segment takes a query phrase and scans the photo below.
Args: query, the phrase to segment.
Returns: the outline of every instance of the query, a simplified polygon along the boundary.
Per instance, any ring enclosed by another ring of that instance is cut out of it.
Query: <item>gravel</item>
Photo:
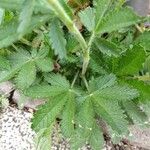
[[[35,141],[36,134],[31,128],[31,118],[33,117],[33,113],[27,112],[23,110],[20,110],[15,107],[10,107],[9,105],[9,107],[3,110],[0,114],[0,150],[36,150],[34,141]],[[65,139],[61,138],[61,135],[60,130],[58,126],[56,127],[55,125],[54,130],[52,136],[52,145],[51,149],[54,150],[70,150],[70,148],[69,144]],[[90,146],[86,146],[81,149],[82,150],[90,150]]]
[[[31,127],[30,119],[32,118],[32,113],[25,112],[12,107],[8,107],[7,109],[3,110],[3,111],[0,115],[0,150],[35,150],[34,147],[34,143],[33,141],[35,134],[32,130]]]

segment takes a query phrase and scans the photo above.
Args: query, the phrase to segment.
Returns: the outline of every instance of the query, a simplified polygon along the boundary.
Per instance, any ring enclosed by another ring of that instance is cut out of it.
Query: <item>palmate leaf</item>
[[[71,137],[74,132],[74,125],[75,119],[74,121],[75,113],[75,95],[73,89],[70,89],[70,85],[67,80],[63,77],[57,74],[56,75],[52,74],[50,79],[50,75],[49,77],[49,82],[51,83],[51,87],[50,85],[46,85],[36,86],[30,88],[25,91],[25,94],[32,97],[38,97],[49,98],[49,99],[46,104],[45,104],[37,111],[35,116],[33,120],[33,128],[37,131],[39,131],[41,129],[48,128],[55,120],[57,116],[62,114],[61,119],[62,119],[61,123],[61,127],[63,135],[69,138],[70,137]],[[63,83],[64,82],[62,81],[66,82],[67,83]],[[62,84],[63,84],[65,85],[63,86]],[[60,80],[60,85],[59,83]]]
[[[104,18],[103,18],[101,22],[96,30],[97,35],[98,34],[102,34],[102,33],[115,31],[120,29],[123,28],[133,25],[139,22],[140,21],[140,17],[137,16],[131,9],[126,7],[127,8],[123,8],[119,10],[115,10],[111,12]]]
[[[46,84],[42,85],[39,86],[39,85],[34,86],[26,90],[25,93],[26,95],[34,98],[44,98],[53,97],[60,94],[65,93],[70,90],[70,85],[68,81],[67,81],[65,77],[64,77],[59,74],[48,74],[50,75],[45,75],[45,80],[49,83],[51,83],[51,86]]]
[[[143,48],[144,47],[142,47],[138,45],[134,45],[134,47],[133,48],[126,51],[126,52],[120,59],[118,67],[116,71],[117,74],[121,76],[122,75],[133,75],[139,71],[142,67],[142,65],[145,61],[146,57],[146,54]]]
[[[64,34],[62,28],[61,28],[59,20],[55,19],[53,19],[53,21],[51,23],[49,35],[50,36],[50,40],[52,44],[52,48],[54,49],[55,53],[55,55],[58,55],[61,59],[66,57],[66,39],[64,38]]]
[[[18,20],[16,19],[12,20],[9,24],[8,22],[7,24],[2,26],[1,28],[0,26],[0,48],[6,47],[10,45],[20,39],[19,37],[19,33],[17,33],[18,24]],[[32,22],[31,20],[29,27],[28,25],[28,29],[26,33],[27,33],[31,32],[34,28],[38,27],[47,21],[51,18],[51,15],[38,15],[34,16],[31,18]]]
[[[9,57],[8,61],[11,65],[9,68],[9,69],[2,71],[0,77],[0,82],[3,82],[8,80],[12,78],[19,72],[22,67],[23,66],[28,62],[29,62],[31,58],[29,53],[28,52],[21,49],[19,49],[19,51],[15,53],[11,53],[13,54]],[[24,80],[26,79],[25,77]]]
[[[19,17],[19,25],[17,31],[17,32],[22,35],[23,33],[24,35],[24,33],[27,29],[30,24],[31,18],[33,13],[35,2],[35,0],[25,0],[22,5],[22,7],[23,7]]]
[[[52,64],[52,60],[48,58],[47,59],[47,54],[38,54],[42,52],[38,52],[35,56],[32,56],[29,52],[24,50],[25,49],[18,49],[18,52],[12,53],[9,57],[7,61],[9,60],[9,63],[12,65],[8,68],[4,68],[8,70],[3,70],[0,75],[0,82],[2,82],[10,79],[14,77],[18,73],[17,77],[16,82],[19,88],[23,89],[27,88],[34,82],[36,75],[37,70],[37,66],[39,67],[38,70],[38,71],[41,70],[47,72],[48,72],[52,71],[53,67]],[[41,61],[40,62],[40,63],[37,62]],[[46,60],[48,61],[45,61]]]
[[[120,86],[116,84],[115,79],[115,75],[114,78],[112,75],[107,75],[109,76],[106,76],[99,78],[92,81],[94,83],[96,82],[102,86],[100,87],[97,86],[97,90],[92,92],[89,96],[92,101],[94,105],[94,109],[95,109],[97,114],[109,124],[113,130],[114,130],[120,134],[121,134],[127,131],[127,122],[125,119],[125,114],[124,116],[123,111],[120,107],[118,103],[120,101],[125,101],[133,99],[139,96],[137,90],[132,89],[126,86]],[[113,77],[113,79],[109,77]],[[92,85],[93,87],[93,84],[89,84]],[[97,80],[99,79],[99,81]],[[119,114],[119,118],[118,116]]]
[[[32,121],[32,128],[36,131],[38,131],[42,129],[50,127],[53,123],[58,115],[59,115],[62,110],[67,99],[66,98],[66,93],[62,93],[64,94],[57,95],[57,96],[50,99],[49,99],[47,103],[40,108],[38,110],[34,116],[33,120]]]
[[[95,25],[95,19],[94,15],[95,17],[94,9],[90,7],[88,7],[82,11],[79,12],[79,16],[81,20],[81,21],[86,28],[90,31],[92,31],[94,29]]]
[[[95,46],[99,49],[97,50],[99,50],[104,54],[108,55],[109,56],[113,56],[118,57],[120,54],[120,50],[119,46],[118,48],[116,44],[109,41],[101,38],[102,39],[98,38],[100,39],[96,38],[94,41]]]
[[[18,74],[16,81],[17,87],[21,89],[25,89],[29,87],[33,83],[36,78],[36,67],[34,62],[28,62],[30,63],[26,63],[25,66],[24,64]]]

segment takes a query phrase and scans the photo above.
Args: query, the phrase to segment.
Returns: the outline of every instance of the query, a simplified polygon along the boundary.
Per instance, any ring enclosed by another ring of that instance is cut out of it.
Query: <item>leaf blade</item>
[[[100,24],[96,31],[97,34],[102,34],[102,33],[115,31],[120,29],[126,27],[133,25],[139,22],[140,21],[140,17],[136,16],[132,10],[126,7],[127,8],[123,8],[119,10],[115,10],[115,11],[109,13],[106,17],[106,18],[103,19]]]
[[[64,38],[64,34],[62,28],[61,28],[59,20],[55,19],[51,22],[51,28],[49,33],[51,44],[52,42],[52,47],[54,50],[55,51],[55,55],[58,55],[61,59],[66,57],[66,39]]]
[[[23,8],[20,14],[19,19],[19,23],[20,21],[18,28],[17,27],[17,32],[21,35],[26,31],[30,23],[34,8],[35,2],[35,0],[27,0],[23,2]]]

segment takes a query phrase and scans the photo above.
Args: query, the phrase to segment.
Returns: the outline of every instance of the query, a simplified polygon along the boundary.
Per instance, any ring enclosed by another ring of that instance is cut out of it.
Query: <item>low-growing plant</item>
[[[116,142],[129,135],[128,126],[134,124],[144,126],[148,123],[150,92],[149,77],[150,67],[150,32],[144,28],[143,24],[148,18],[138,16],[132,9],[126,6],[123,0],[34,0],[1,0],[0,5],[3,17],[1,21],[0,34],[0,83],[9,80],[15,83],[16,88],[22,91],[23,95],[33,98],[43,98],[47,101],[36,111],[32,122],[32,126],[34,130],[41,133],[40,137],[49,138],[55,123],[59,122],[61,130],[63,136],[69,140],[72,149],[76,150],[86,144],[89,144],[93,150],[99,150],[103,148],[104,142],[103,134],[104,130],[102,124],[106,124],[112,141]]]

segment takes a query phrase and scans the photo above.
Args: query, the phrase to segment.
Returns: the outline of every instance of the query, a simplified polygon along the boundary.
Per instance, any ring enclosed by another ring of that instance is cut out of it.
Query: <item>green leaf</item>
[[[49,74],[45,75],[45,80],[49,83],[54,86],[63,87],[61,88],[69,89],[70,85],[68,81],[67,81],[65,77],[59,74],[56,74],[52,73],[54,74]]]
[[[144,64],[144,71],[145,71],[150,73],[150,54],[146,59],[146,60]]]
[[[52,60],[49,58],[45,58],[41,59],[37,59],[36,61],[36,64],[41,71],[45,72],[49,72],[53,70],[54,68],[54,66]]]
[[[142,109],[149,118],[150,115],[150,108],[149,110],[150,106],[150,101],[148,101],[150,100],[146,101],[143,103],[141,103],[141,104]],[[150,122],[144,122],[145,124]]]
[[[61,59],[66,57],[66,39],[64,38],[64,34],[62,28],[61,28],[59,20],[55,19],[53,19],[53,21],[51,23],[49,35],[50,36],[50,40],[52,44],[52,48],[54,49],[55,53],[55,55],[58,55]]]
[[[9,11],[19,11],[22,9],[23,3],[26,1],[24,0],[11,0],[11,4],[9,0],[1,0],[0,3],[1,8],[3,8]],[[39,12],[43,14],[50,13],[51,13],[50,9],[47,7],[45,7],[45,1],[37,0],[36,1],[34,11],[35,14],[39,13]]]
[[[93,150],[98,150],[103,149],[104,145],[103,133],[99,126],[95,125],[93,128],[92,133],[90,138],[89,143]]]
[[[19,25],[17,31],[17,32],[22,35],[26,31],[30,24],[31,18],[32,16],[35,3],[35,0],[25,0],[22,5],[22,7],[23,7],[19,17]]]
[[[10,62],[12,66],[13,67],[14,67],[18,66],[23,65],[28,62],[32,59],[30,53],[27,51],[23,49],[18,49],[18,51],[17,52],[13,52],[9,57]]]
[[[115,31],[120,29],[123,28],[133,25],[139,22],[140,21],[140,17],[137,16],[131,9],[126,7],[127,8],[123,8],[119,10],[115,10],[111,12],[103,19],[102,20],[97,29],[96,28],[96,33],[99,34],[99,33],[102,34],[102,33]]]
[[[150,85],[147,84],[142,81],[134,80],[126,80],[126,84],[127,83],[131,86],[133,86],[133,88],[137,89],[140,95],[140,98],[141,102],[148,101],[146,100],[150,101]]]
[[[100,53],[100,51],[96,49],[97,50],[93,50],[91,54],[90,64],[89,65],[93,73],[98,73],[96,74],[102,75],[107,74],[107,72],[104,68],[104,64],[105,65],[103,60],[102,57],[102,53]]]
[[[93,92],[97,90],[97,89],[101,90],[99,89],[104,89],[108,87],[110,87],[117,83],[116,80],[116,76],[112,74],[108,74],[110,75],[101,76],[97,78],[90,81],[89,84],[89,88],[90,92]]]
[[[77,115],[77,119],[76,123],[77,122],[76,124],[78,128],[77,127],[77,131],[78,129],[83,138],[88,139],[92,132],[93,127],[95,119],[94,121],[94,112],[91,100],[90,98],[87,98],[83,104],[78,114]]]
[[[71,148],[76,150],[77,149],[81,148],[82,146],[86,144],[87,140],[88,142],[92,134],[94,127],[95,127],[94,112],[92,105],[91,100],[87,98],[80,109],[76,117],[76,128],[74,136],[71,139]]]
[[[30,62],[28,63],[27,63],[23,66],[22,66],[21,70],[20,70],[16,80],[16,85],[17,83],[18,88],[23,89],[29,88],[35,80],[36,78],[36,69],[35,64],[34,62]]]
[[[1,8],[0,9],[0,26],[3,21],[5,13],[5,10]]]
[[[94,92],[94,95],[100,99],[101,99],[101,98],[109,101],[113,100],[114,101],[122,101],[131,100],[138,97],[139,95],[138,91],[136,89],[132,89],[127,86],[123,86],[115,85],[116,86],[108,87],[103,89],[97,90],[99,91]]]
[[[74,125],[75,119],[74,121],[75,117],[75,103],[74,94],[71,92],[69,92],[67,96],[67,101],[62,114],[61,128],[63,135],[64,136],[68,138],[69,138],[73,135],[74,131]]]
[[[96,38],[94,41],[94,43],[98,49],[99,50],[104,54],[108,55],[109,56],[113,56],[118,57],[120,54],[120,50],[119,46],[118,48],[116,44],[109,41],[101,38],[101,39]]]
[[[0,27],[0,48],[6,47],[12,44],[18,40],[19,38],[20,40],[19,34],[17,32],[18,25],[18,21],[15,19],[9,23],[7,23],[7,24]],[[38,27],[42,24],[46,22],[46,21],[50,19],[51,15],[38,15],[34,16],[30,19],[32,20],[30,24],[26,33],[30,33],[34,28]]]
[[[140,45],[136,45],[131,49],[127,50],[125,54],[120,58],[118,67],[116,73],[121,76],[126,75],[133,75],[139,71],[142,67],[142,65],[145,61],[146,58],[146,54],[143,48],[144,47],[138,46]]]
[[[9,56],[9,60],[12,67],[11,67],[7,70],[1,71],[0,74],[0,82],[3,82],[8,80],[14,77],[16,73],[20,71],[23,66],[32,61],[32,60],[31,56],[29,52],[22,49],[18,49],[18,52],[14,53],[13,53]]]
[[[117,101],[110,101],[106,99],[98,99],[98,98],[93,96],[93,101],[95,105],[95,110],[97,114],[98,115],[111,126],[111,128],[120,134],[123,134],[127,132],[128,131],[127,126],[128,128],[128,124],[126,120],[125,119],[125,114],[124,116],[123,112],[119,106]]]
[[[95,14],[96,28],[99,28],[99,26],[101,22],[102,19],[106,13],[106,12],[108,9],[111,3],[111,0],[96,0],[95,2],[94,0],[94,5],[96,10]]]
[[[49,100],[48,101],[48,102],[39,108],[36,112],[33,119],[32,120],[32,128],[36,131],[38,131],[42,129],[47,128],[51,126],[51,124],[53,124],[57,116],[59,115],[63,108],[66,101],[66,94],[64,93],[59,95],[58,95],[55,97]]]
[[[5,69],[9,70],[10,68],[10,64],[9,60],[2,56],[0,56],[0,69]]]
[[[20,65],[15,66],[17,67],[11,68],[8,70],[0,71],[0,83],[6,81],[7,81],[14,77],[17,72],[21,69],[24,64],[20,64]]]
[[[0,3],[1,8],[3,8],[11,10],[20,9],[22,4],[24,1],[25,0],[12,0],[10,4],[10,1],[8,0],[1,0]]]
[[[65,91],[67,90],[62,87],[57,86],[43,85],[39,85],[31,87],[24,91],[24,94],[27,96],[34,98],[46,98],[53,97],[59,94],[61,94],[65,92],[67,92]]]
[[[38,132],[36,137],[34,141],[35,141],[35,144],[36,150],[50,150],[52,145],[51,144],[51,136],[53,128],[53,125],[52,125],[47,129],[42,129]]]
[[[144,33],[140,34],[140,35],[135,41],[136,44],[140,44],[139,43],[146,49],[144,50],[150,50],[150,31],[145,31]]]
[[[90,7],[88,7],[82,11],[79,12],[79,16],[81,20],[81,21],[86,28],[90,31],[92,31],[94,29],[95,25],[95,20],[94,9]]]
[[[144,112],[142,111],[144,110],[140,110],[140,108],[132,101],[123,101],[122,103],[125,110],[134,123],[134,124],[139,125],[144,125],[142,124],[148,120],[148,119]]]

